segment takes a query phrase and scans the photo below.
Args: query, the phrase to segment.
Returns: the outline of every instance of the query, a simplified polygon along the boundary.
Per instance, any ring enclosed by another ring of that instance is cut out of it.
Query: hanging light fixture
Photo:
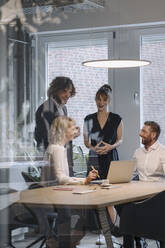
[[[103,68],[127,68],[138,67],[145,66],[151,64],[151,61],[145,60],[129,59],[105,59],[101,60],[96,60],[86,61],[82,63],[82,65],[90,67]]]
[[[135,59],[122,58],[118,57],[117,59],[103,59],[97,60],[85,61],[81,64],[84,66],[100,68],[131,68],[145,66],[151,64],[151,61],[147,60]],[[119,19],[119,35],[120,33],[120,29],[121,25],[120,22],[121,5],[120,1],[122,0],[118,0]],[[120,34],[119,37],[119,55],[120,53],[120,44],[121,40],[120,39]]]

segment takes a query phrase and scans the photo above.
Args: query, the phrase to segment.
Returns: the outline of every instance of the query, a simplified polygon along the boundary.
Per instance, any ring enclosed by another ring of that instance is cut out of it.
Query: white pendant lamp
[[[105,59],[95,60],[85,61],[81,64],[84,66],[100,68],[131,68],[145,66],[151,64],[151,61],[138,59],[127,59],[127,57],[125,58],[120,58],[120,56],[117,58],[119,59]],[[119,30],[118,28],[119,34],[120,34],[120,29],[121,25],[120,18],[120,14],[122,9],[121,8],[121,0],[117,0],[118,5],[119,21]],[[120,55],[120,45],[121,41],[120,39],[120,35],[119,36],[119,53]]]
[[[86,61],[81,64],[88,67],[105,68],[129,68],[145,66],[151,64],[151,61],[145,60],[128,59],[104,59],[106,60],[102,59],[104,60],[96,60]]]

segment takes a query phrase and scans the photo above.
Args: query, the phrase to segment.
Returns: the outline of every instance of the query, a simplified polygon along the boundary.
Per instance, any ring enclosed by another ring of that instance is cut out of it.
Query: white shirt
[[[139,176],[139,179],[142,181],[156,181],[165,180],[165,147],[158,142],[155,142],[152,146],[151,145],[147,151],[144,147],[142,148],[137,149],[134,154],[134,157],[136,161],[136,168],[138,172]]]
[[[67,158],[67,151],[65,147],[61,145],[58,145],[50,144],[46,152],[47,156],[48,161],[49,159],[51,169],[50,169],[52,174],[51,177],[51,179],[57,179],[59,184],[85,184],[85,178],[81,178],[71,177],[69,175],[69,170]]]

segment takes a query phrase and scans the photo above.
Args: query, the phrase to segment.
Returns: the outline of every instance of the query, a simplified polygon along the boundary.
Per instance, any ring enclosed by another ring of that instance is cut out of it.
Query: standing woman
[[[121,117],[117,114],[107,111],[107,107],[110,102],[110,98],[112,90],[109,84],[105,84],[97,91],[95,99],[98,111],[85,117],[84,124],[84,142],[87,148],[89,148],[88,172],[91,170],[90,167],[92,164],[98,171],[101,179],[105,179],[107,177],[108,171],[110,165],[110,161],[119,160],[118,153],[116,148],[122,143],[123,125]]]

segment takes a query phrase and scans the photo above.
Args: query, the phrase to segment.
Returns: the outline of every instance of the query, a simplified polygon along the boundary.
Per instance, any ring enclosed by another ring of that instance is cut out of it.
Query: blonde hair
[[[49,144],[61,144],[65,138],[66,132],[69,127],[74,124],[75,124],[75,122],[72,118],[65,116],[60,116],[56,118],[53,122],[50,129],[48,138],[49,142]]]

